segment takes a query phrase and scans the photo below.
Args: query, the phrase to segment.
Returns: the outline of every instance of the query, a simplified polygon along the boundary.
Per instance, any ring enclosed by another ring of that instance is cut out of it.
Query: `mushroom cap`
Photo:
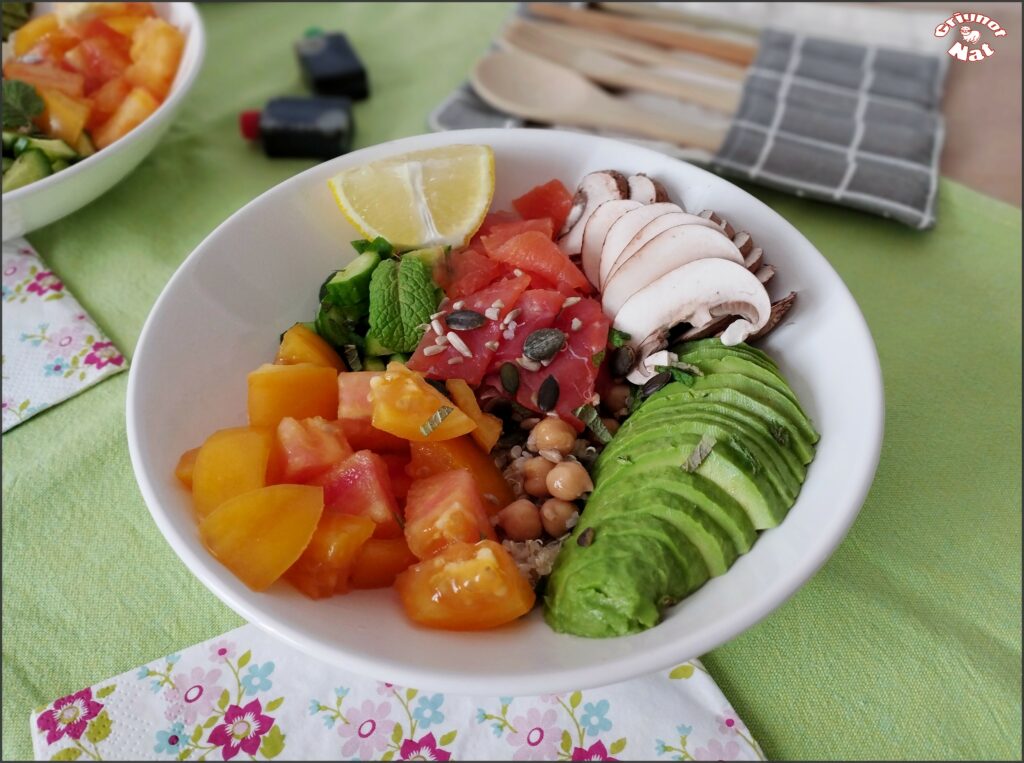
[[[596,288],[599,284],[598,277],[601,255],[609,230],[615,222],[628,212],[644,206],[641,202],[632,200],[613,200],[604,202],[596,207],[585,223],[581,249],[583,270],[586,276]]]
[[[602,306],[607,316],[614,317],[631,295],[652,283],[665,274],[694,261],[711,258],[723,259],[743,267],[743,258],[735,244],[719,230],[699,225],[685,224],[667,229],[651,239],[613,273],[605,283],[602,298]]]
[[[759,331],[768,321],[771,311],[771,303],[763,284],[741,264],[722,258],[709,258],[694,261],[671,270],[630,296],[613,317],[613,327],[632,336],[628,343],[636,348],[640,364],[646,356],[664,348],[670,328],[684,321],[699,329],[720,318],[730,315],[739,315],[728,326],[722,336],[723,344],[734,345]]]
[[[603,288],[607,275],[618,256],[640,230],[656,218],[665,214],[684,211],[677,205],[670,203],[656,203],[647,205],[643,205],[619,217],[609,229],[602,248],[599,272],[599,287]]]
[[[655,203],[658,195],[658,189],[654,182],[648,176],[641,174],[633,175],[628,178],[629,198],[646,205]]]
[[[643,246],[652,239],[666,230],[681,225],[697,225],[718,231],[722,230],[718,225],[707,219],[681,211],[658,215],[636,233],[630,241],[614,259],[605,278],[606,283],[611,279],[617,269]]]
[[[585,226],[590,216],[599,205],[606,201],[623,199],[628,196],[628,182],[624,174],[611,170],[588,173],[581,181],[574,198],[573,205],[558,242],[560,249],[569,256],[580,254]]]

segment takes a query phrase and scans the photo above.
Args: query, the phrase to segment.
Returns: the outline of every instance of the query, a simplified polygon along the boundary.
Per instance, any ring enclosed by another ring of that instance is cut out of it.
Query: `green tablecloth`
[[[936,229],[922,233],[851,211],[751,188],[803,231],[835,266],[863,308],[879,349],[886,385],[886,437],[876,482],[849,537],[822,571],[768,620],[706,657],[705,662],[771,757],[1019,758],[1021,754],[1021,234],[1020,211],[944,181]],[[131,177],[88,208],[29,237],[94,317],[129,356],[151,305],[180,261],[224,218],[262,191],[310,165],[307,161],[269,161],[237,136],[236,114],[279,94],[303,92],[289,45],[310,25],[347,29],[370,71],[374,96],[357,107],[357,147],[424,131],[426,113],[462,79],[510,8],[502,5],[364,4],[205,6],[210,48],[205,68],[180,117],[160,146]],[[127,375],[122,374],[18,427],[3,437],[3,758],[30,757],[28,712],[37,705],[238,625],[241,621],[193,579],[159,534],[135,486],[125,440],[124,404]]]

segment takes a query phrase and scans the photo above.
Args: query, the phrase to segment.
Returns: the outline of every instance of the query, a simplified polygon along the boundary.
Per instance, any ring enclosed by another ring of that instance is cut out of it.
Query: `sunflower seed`
[[[516,277],[520,277],[524,274],[522,270],[518,268],[513,269],[513,273]]]
[[[500,309],[504,307],[504,302],[500,299],[496,299],[491,305],[492,308]]]
[[[522,356],[516,359],[516,363],[520,365],[523,368],[530,371],[536,371],[541,368],[541,364],[528,358]]]
[[[661,372],[652,377],[644,384],[641,391],[644,397],[648,397],[652,395],[668,384],[672,379],[672,374],[668,372]]]
[[[571,324],[571,330],[574,332],[578,331],[582,326],[582,321],[578,318],[573,318]]]
[[[502,325],[507,325],[516,319],[522,312],[522,308],[514,308],[510,310],[502,320]]]
[[[455,356],[447,360],[449,365],[454,365],[463,363],[463,358],[460,356]]]
[[[570,297],[565,300],[562,305],[562,309],[573,306],[581,301],[581,297],[577,296],[573,296],[575,297]]]
[[[491,340],[486,342],[484,346],[489,350],[496,351],[500,346],[498,342],[494,340]]]
[[[590,546],[593,542],[595,534],[595,531],[593,527],[588,527],[577,537],[577,544],[582,547]]]
[[[458,300],[452,304],[452,309],[457,311],[463,309],[465,304],[464,300]]]
[[[560,392],[558,383],[554,376],[549,375],[542,383],[537,394],[537,403],[539,408],[545,412],[554,409],[557,404]]]
[[[472,330],[484,325],[486,321],[485,316],[473,310],[459,310],[449,314],[445,320],[446,324],[450,329],[461,330]]]
[[[444,311],[440,311],[432,314],[429,317],[430,320],[435,320],[440,318],[444,316]]]
[[[449,344],[447,337],[443,335],[438,335],[435,339],[435,345],[441,346],[443,347]]]
[[[428,356],[432,356],[440,353],[446,351],[446,346],[436,344],[423,348],[423,355]]]
[[[469,358],[473,358],[473,353],[461,338],[455,333],[450,331],[446,336],[454,349],[455,349],[462,355]]]
[[[484,314],[487,319],[494,321],[498,320],[500,313],[500,309],[498,308],[492,307],[485,310]]]
[[[566,334],[560,330],[552,328],[534,330],[525,340],[523,348],[523,353],[527,358],[538,361],[552,359],[566,344]]]
[[[500,369],[500,375],[502,386],[507,393],[514,395],[518,390],[520,383],[520,376],[518,368],[512,362],[504,362]]]
[[[613,350],[611,360],[610,370],[613,377],[618,378],[625,377],[632,369],[636,360],[636,354],[634,349],[628,345],[624,345]]]
[[[438,336],[442,336],[445,332],[443,327],[438,319],[432,319],[430,325],[433,330]]]

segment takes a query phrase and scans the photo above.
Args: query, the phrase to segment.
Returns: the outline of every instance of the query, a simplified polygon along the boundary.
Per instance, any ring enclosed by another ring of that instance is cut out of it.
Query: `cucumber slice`
[[[70,166],[68,162],[62,159],[59,159],[51,162],[51,168],[54,173],[58,172]]]
[[[370,371],[383,371],[386,369],[386,365],[382,359],[378,357],[366,357],[363,361],[363,370]]]
[[[17,139],[14,144],[14,152],[16,157],[30,149],[37,149],[43,152],[51,162],[61,160],[68,162],[77,159],[78,155],[73,148],[62,140],[56,139],[46,139],[23,136]]]
[[[401,353],[395,353],[388,358],[389,362],[396,362],[404,364],[407,362],[410,356],[409,354]]]
[[[2,193],[28,185],[53,173],[50,162],[42,151],[37,149],[29,149],[20,155],[3,175],[2,184]]]
[[[83,131],[80,136],[74,147],[75,150],[80,157],[84,158],[93,154],[96,152],[96,148],[87,132]]]
[[[389,356],[394,354],[393,350],[384,346],[373,334],[366,334],[365,353],[368,356]]]
[[[17,132],[3,130],[2,135],[2,144],[3,152],[9,154],[13,152],[14,145],[20,136]]]
[[[343,269],[336,271],[321,285],[319,296],[321,301],[327,301],[334,305],[343,307],[368,304],[370,280],[373,271],[381,261],[380,255],[375,251],[366,251],[358,256]]]

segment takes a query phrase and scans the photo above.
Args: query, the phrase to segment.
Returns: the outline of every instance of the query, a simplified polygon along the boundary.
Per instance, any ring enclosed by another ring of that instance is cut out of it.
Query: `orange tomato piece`
[[[450,546],[435,556],[410,567],[398,576],[395,584],[407,616],[416,623],[433,628],[460,631],[487,629],[508,623],[528,613],[535,603],[535,594],[509,554],[500,544],[490,540],[484,540],[474,544],[458,543]]]
[[[397,576],[409,567],[419,561],[409,548],[404,538],[386,539],[371,538],[364,543],[357,555],[351,571],[349,582],[352,589],[362,589],[385,588],[393,585]]]
[[[14,33],[12,43],[14,57],[20,57],[26,54],[45,36],[57,30],[59,25],[56,14],[49,13],[30,20]]]
[[[294,564],[285,572],[285,579],[309,598],[318,599],[349,591],[349,577],[361,547],[368,541],[374,530],[374,523],[366,517],[340,514],[324,513],[308,545]]]
[[[413,478],[406,472],[410,462],[409,454],[381,453],[380,457],[387,467],[392,491],[401,504],[405,501]]]
[[[255,489],[234,497],[203,519],[199,526],[200,539],[209,552],[251,589],[257,591],[265,590],[286,572],[300,557],[311,541],[323,511],[322,491],[315,487],[292,485],[277,485]]]
[[[196,457],[200,448],[193,448],[183,453],[175,469],[175,475],[185,486],[191,490],[193,482],[193,475]]]
[[[478,447],[470,437],[464,436],[456,439],[435,443],[412,443],[410,448],[411,460],[408,470],[410,476],[417,479],[453,470],[466,470],[471,474],[488,513],[492,515],[516,499],[509,484],[491,458]]]
[[[147,19],[134,30],[132,35],[131,56],[132,64],[127,68],[126,76],[132,83],[145,88],[161,99],[167,95],[176,74],[184,46],[184,36],[179,30],[162,19],[154,17]]]
[[[87,129],[92,130],[101,125],[109,119],[132,90],[132,85],[122,77],[115,77],[91,93],[92,108],[86,124]]]
[[[329,511],[368,517],[375,523],[374,538],[393,538],[402,536],[401,518],[402,514],[392,487],[387,465],[379,455],[365,450],[353,454],[317,480],[324,488],[325,503]]]
[[[78,142],[90,113],[89,102],[72,97],[61,91],[45,88],[36,88],[45,105],[44,112],[35,121],[49,136],[58,138],[73,146]]]
[[[475,393],[465,380],[456,378],[446,380],[446,387],[455,405],[476,422],[477,426],[470,434],[479,447],[486,452],[490,452],[501,436],[503,425],[502,420],[493,415],[483,412],[479,406]]]
[[[108,120],[96,129],[93,135],[94,142],[98,148],[105,148],[128,133],[140,124],[147,118],[159,107],[160,103],[149,91],[141,87],[134,87],[128,94]]]
[[[339,419],[352,420],[371,420],[373,412],[373,406],[371,396],[371,381],[376,378],[384,376],[383,372],[375,371],[362,371],[358,372],[341,372],[338,377],[339,393],[339,406],[338,415]]]
[[[285,416],[279,423],[276,432],[275,457],[279,465],[279,481],[287,483],[305,483],[319,476],[354,453],[339,423],[318,417],[300,420]]]
[[[134,31],[145,21],[146,17],[139,15],[122,15],[120,16],[110,16],[103,19],[104,23],[116,32],[129,38],[133,36]]]
[[[75,99],[84,96],[85,79],[83,75],[79,73],[65,70],[54,64],[46,63],[26,63],[14,60],[10,60],[3,66],[4,78],[23,81],[35,87],[42,94],[41,90],[58,91]]]
[[[31,58],[39,57],[53,64],[60,66],[65,54],[80,43],[80,37],[68,31],[58,29],[45,35],[35,43],[27,55]]]
[[[478,426],[473,420],[460,410],[446,397],[425,381],[419,373],[411,371],[401,364],[392,361],[381,378],[373,380],[371,387],[371,396],[373,408],[372,423],[374,427],[411,441],[442,441],[469,433]],[[426,435],[422,429],[437,412],[446,407],[451,409],[445,418]]]
[[[106,37],[90,37],[83,40],[75,47],[66,52],[64,58],[65,62],[85,77],[85,91],[90,94],[111,80],[122,75],[131,62],[126,50]],[[120,36],[110,30],[111,35]]]
[[[273,441],[272,431],[265,428],[240,427],[220,430],[211,435],[197,451],[192,476],[192,486],[195,509],[199,518],[205,517],[226,501],[240,494],[265,486],[267,482],[267,472]]]
[[[322,337],[301,324],[295,324],[283,334],[280,346],[274,362],[278,364],[310,363],[314,365],[331,367],[339,372],[345,371],[345,366],[339,355],[334,350]]]
[[[375,428],[369,420],[358,420],[344,419],[340,421],[347,437],[354,450],[368,450],[383,454],[409,454],[409,441]]]
[[[473,478],[466,470],[455,470],[412,481],[407,495],[405,511],[405,538],[412,552],[421,559],[429,558],[453,543],[462,542],[472,543],[484,539],[497,539]]]
[[[336,420],[338,404],[337,372],[333,368],[304,363],[289,365],[265,364],[248,375],[248,412],[250,425],[275,427],[285,417],[300,419],[318,416],[328,420]]]

